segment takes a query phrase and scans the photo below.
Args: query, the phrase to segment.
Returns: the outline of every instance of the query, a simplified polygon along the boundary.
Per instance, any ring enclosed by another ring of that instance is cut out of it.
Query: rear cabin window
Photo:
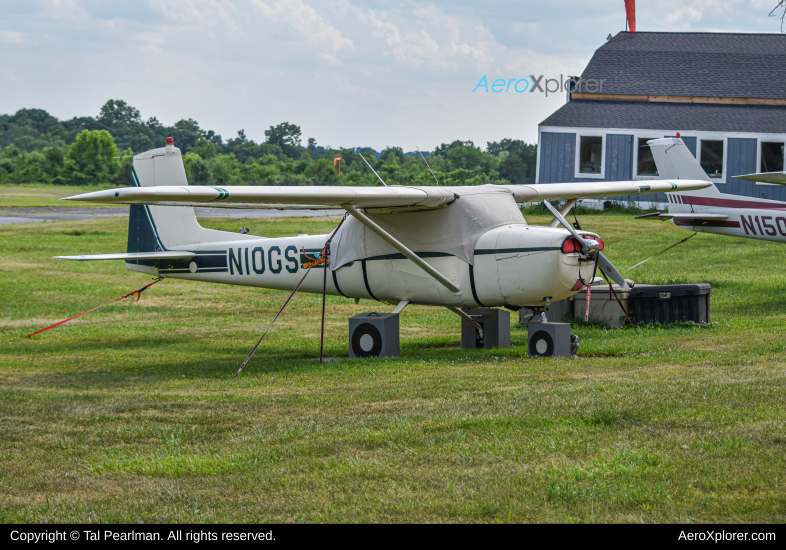
[[[723,179],[724,140],[701,140],[701,166],[710,178]]]
[[[782,172],[784,169],[784,142],[761,142],[761,153],[760,172]]]
[[[646,143],[652,138],[638,138],[638,152],[637,175],[642,176],[658,176],[658,172],[652,153],[650,146]]]
[[[599,136],[580,136],[580,165],[579,173],[586,174],[602,174],[602,144],[603,138]]]

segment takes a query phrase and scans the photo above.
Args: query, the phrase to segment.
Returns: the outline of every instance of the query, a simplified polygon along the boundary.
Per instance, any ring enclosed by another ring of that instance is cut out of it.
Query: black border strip
[[[366,263],[365,259],[361,261],[362,265],[362,270],[365,286],[368,293],[375,301],[380,301],[372,292],[370,288],[368,279],[367,274]]]
[[[343,297],[348,298],[350,298],[344,294],[340,288],[338,283],[337,278],[336,272],[331,270],[331,272],[335,288]]]
[[[479,299],[476,291],[474,275],[474,268],[472,264],[468,264],[469,268],[469,275],[471,290],[473,298],[478,305],[482,307],[489,307],[482,303]]]

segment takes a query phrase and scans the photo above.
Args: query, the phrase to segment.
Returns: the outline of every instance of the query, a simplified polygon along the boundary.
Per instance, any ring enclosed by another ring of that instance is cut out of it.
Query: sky
[[[531,75],[557,78],[561,75],[579,75],[606,37],[625,30],[624,0],[487,1],[230,0],[32,0],[0,2],[0,113],[12,113],[21,108],[43,108],[60,119],[96,115],[107,99],[122,99],[140,110],[143,118],[154,116],[167,125],[188,117],[230,139],[242,128],[250,139],[264,142],[264,129],[285,121],[302,126],[303,141],[312,136],[322,146],[361,146],[432,150],[442,142],[471,139],[478,146],[505,138],[537,142],[537,125],[566,101],[565,93],[489,92],[476,87],[485,74],[489,88],[495,79],[526,79]],[[778,0],[638,0],[637,31],[780,33],[780,18],[767,16]]]

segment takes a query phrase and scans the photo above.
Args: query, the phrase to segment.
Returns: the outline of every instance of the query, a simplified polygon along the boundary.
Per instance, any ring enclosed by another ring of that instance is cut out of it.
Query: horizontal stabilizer
[[[169,259],[188,259],[196,257],[196,253],[185,251],[163,251],[159,252],[150,252],[128,253],[86,255],[70,256],[55,256],[56,259],[62,259],[80,261],[113,260],[146,260]]]
[[[786,172],[769,172],[767,173],[758,173],[738,176],[734,176],[740,179],[757,182],[784,185],[786,185]]]
[[[666,213],[657,212],[649,214],[634,217],[637,219],[654,219],[667,220],[675,218],[705,220],[711,220],[716,219],[720,220],[727,219],[729,215],[723,214],[699,213],[683,212],[685,213]]]

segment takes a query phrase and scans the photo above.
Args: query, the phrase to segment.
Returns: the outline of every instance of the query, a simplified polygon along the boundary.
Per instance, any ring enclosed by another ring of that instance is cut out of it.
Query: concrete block
[[[476,327],[467,321],[462,319],[462,348],[467,349],[485,348],[510,347],[510,312],[506,310],[490,308],[463,308],[462,310],[470,316],[484,328],[484,337],[481,341]]]
[[[551,357],[572,357],[571,350],[571,325],[568,323],[532,323],[528,325],[528,355],[532,356]]]
[[[396,357],[400,355],[399,338],[399,314],[370,312],[354,316],[349,319],[349,358],[364,357]]]

